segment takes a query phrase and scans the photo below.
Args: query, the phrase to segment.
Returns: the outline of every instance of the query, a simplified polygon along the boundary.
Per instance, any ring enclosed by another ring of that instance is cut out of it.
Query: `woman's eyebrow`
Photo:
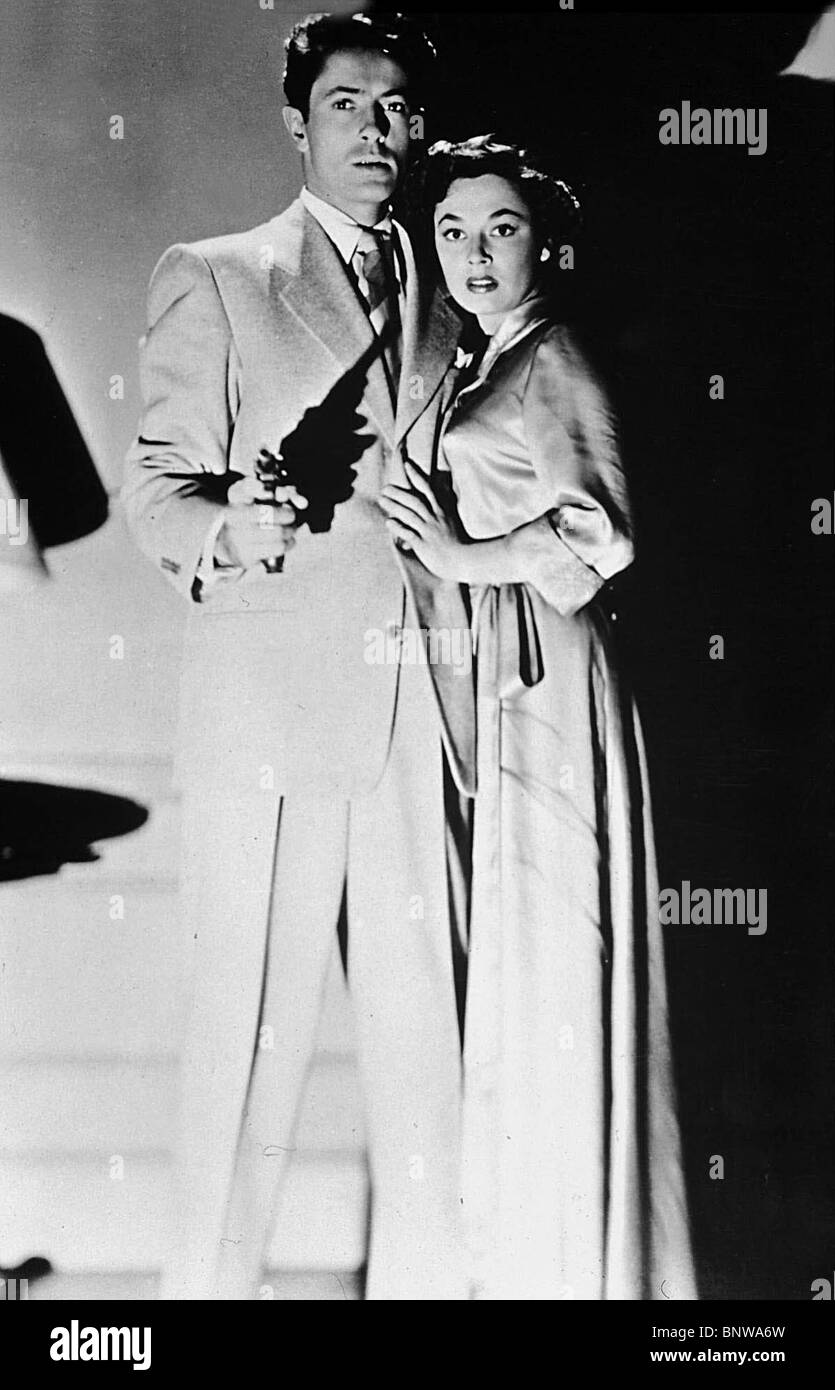
[[[509,208],[502,208],[490,214],[491,218],[496,218],[502,216],[510,215],[521,219],[525,219],[525,213],[517,209]]]
[[[438,221],[438,227],[445,221],[451,221],[460,222],[462,219],[456,214],[449,212],[443,215]]]

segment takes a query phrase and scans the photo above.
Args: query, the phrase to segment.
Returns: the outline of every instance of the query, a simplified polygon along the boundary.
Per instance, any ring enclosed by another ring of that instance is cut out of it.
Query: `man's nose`
[[[387,136],[391,127],[389,119],[381,104],[375,103],[368,112],[363,125],[363,137],[370,140],[378,140]]]

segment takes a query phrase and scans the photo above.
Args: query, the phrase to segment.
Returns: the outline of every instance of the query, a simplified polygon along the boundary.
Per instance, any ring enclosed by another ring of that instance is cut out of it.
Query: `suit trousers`
[[[466,940],[472,802],[459,795],[445,762],[428,670],[416,665],[401,665],[389,758],[383,777],[372,793],[350,800],[256,792],[232,798],[190,794],[184,798],[184,897],[193,953],[191,1006],[182,1057],[177,1186],[171,1258],[164,1273],[160,1298],[247,1299],[257,1294],[319,1025],[322,998],[341,910],[347,918],[347,980],[355,1018],[371,1181],[371,1218],[366,1299],[462,1300],[468,1296],[461,1219],[461,998]]]

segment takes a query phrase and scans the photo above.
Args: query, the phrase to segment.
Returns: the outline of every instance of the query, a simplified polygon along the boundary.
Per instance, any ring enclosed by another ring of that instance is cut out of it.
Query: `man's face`
[[[289,107],[284,118],[303,157],[306,182],[310,191],[366,223],[377,220],[378,211],[390,201],[408,156],[410,111],[406,95],[406,76],[401,66],[379,52],[345,51],[330,55],[311,89],[309,118],[305,123],[299,112]]]

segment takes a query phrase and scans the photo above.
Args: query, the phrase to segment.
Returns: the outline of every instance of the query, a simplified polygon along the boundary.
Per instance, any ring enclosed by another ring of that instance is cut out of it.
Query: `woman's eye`
[[[401,100],[394,100],[386,104],[386,110],[394,113],[395,114],[406,114],[407,110],[407,105],[405,101]]]
[[[463,238],[464,234],[462,230],[457,228],[447,228],[442,233],[442,238],[447,241],[458,241]]]
[[[334,109],[341,109],[343,110],[352,109],[353,103],[347,98],[336,99],[334,103]]]
[[[494,234],[500,236],[505,237],[514,235],[518,229],[516,224],[506,223],[508,224],[498,224],[493,230]]]

